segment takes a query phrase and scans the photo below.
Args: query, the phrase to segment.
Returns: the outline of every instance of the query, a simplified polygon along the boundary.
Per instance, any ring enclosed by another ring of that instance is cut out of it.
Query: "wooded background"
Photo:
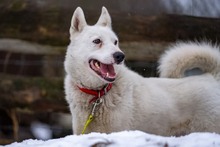
[[[126,64],[132,69],[138,72],[144,76],[156,76],[157,60],[161,53],[172,43],[176,41],[182,41],[195,40],[199,41],[204,40],[219,44],[220,36],[220,17],[219,1],[215,0],[205,1],[206,0],[197,1],[185,0],[183,5],[182,0],[167,0],[166,2],[162,0],[137,0],[126,0],[122,1],[114,0],[98,0],[94,1],[78,0],[37,0],[33,1],[27,0],[1,0],[0,5],[0,144],[6,144],[16,140],[20,141],[27,138],[37,138],[31,131],[29,126],[34,122],[41,122],[49,124],[53,132],[53,137],[58,137],[71,133],[71,129],[63,130],[65,126],[57,127],[60,123],[57,119],[70,112],[64,98],[63,79],[65,75],[63,68],[63,64],[66,48],[69,42],[69,28],[72,15],[76,7],[81,6],[83,9],[88,23],[92,25],[96,22],[100,14],[102,6],[106,6],[112,18],[113,28],[120,40],[120,47],[125,52],[126,58]]]

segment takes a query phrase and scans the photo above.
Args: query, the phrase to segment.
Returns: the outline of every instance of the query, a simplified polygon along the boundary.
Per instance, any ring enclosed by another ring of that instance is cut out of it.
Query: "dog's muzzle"
[[[124,59],[125,57],[124,53],[120,52],[115,52],[113,55],[114,61],[115,59],[116,64],[120,64]]]

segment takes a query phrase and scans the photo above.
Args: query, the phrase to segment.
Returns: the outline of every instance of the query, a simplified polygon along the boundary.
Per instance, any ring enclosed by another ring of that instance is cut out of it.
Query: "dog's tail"
[[[196,42],[189,42],[185,43],[183,42],[179,42],[171,47],[168,51],[166,51],[159,61],[159,65],[158,69],[160,74],[160,77],[175,78],[181,78],[193,75],[196,75],[206,73],[210,73],[216,78],[220,81],[220,56],[219,47],[216,45],[211,45],[210,43],[204,42],[200,43]]]

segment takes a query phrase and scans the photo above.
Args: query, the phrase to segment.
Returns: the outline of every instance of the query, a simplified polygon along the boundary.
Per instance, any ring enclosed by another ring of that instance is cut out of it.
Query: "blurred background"
[[[117,0],[58,0],[1,0],[0,3],[0,144],[7,144],[16,141],[21,141],[28,138],[45,140],[53,138],[57,138],[72,134],[71,123],[68,106],[64,98],[63,80],[65,75],[63,64],[66,48],[69,43],[69,33],[70,21],[75,8],[79,6],[83,8],[88,23],[92,25],[96,22],[101,12],[101,7],[104,6],[108,9],[112,18],[113,28],[120,40],[120,46],[126,55],[126,65],[146,77],[153,76],[157,76],[157,61],[161,53],[172,43],[176,41],[199,41],[204,40],[219,44],[220,38],[220,0],[125,0],[121,1]]]

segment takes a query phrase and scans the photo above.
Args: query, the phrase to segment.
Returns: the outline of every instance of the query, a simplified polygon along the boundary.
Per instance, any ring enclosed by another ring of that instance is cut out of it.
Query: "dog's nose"
[[[113,57],[116,63],[118,64],[122,62],[124,60],[125,56],[122,52],[115,52],[113,55]]]

